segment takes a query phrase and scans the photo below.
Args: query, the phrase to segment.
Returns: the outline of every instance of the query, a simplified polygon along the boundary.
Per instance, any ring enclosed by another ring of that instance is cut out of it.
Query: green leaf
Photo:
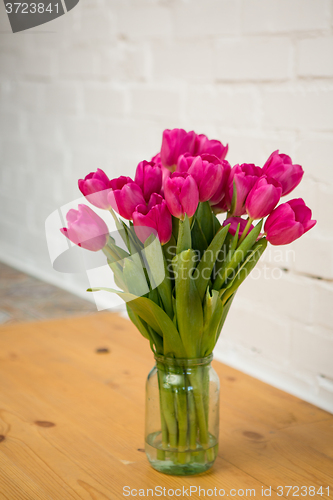
[[[177,244],[178,235],[179,231],[179,219],[173,216],[172,217],[172,234],[176,244]]]
[[[219,230],[221,226],[221,223],[220,222],[214,213],[212,213],[213,220],[213,224],[214,234],[216,234]]]
[[[214,284],[213,289],[219,290],[223,283],[221,280],[221,276],[223,276],[224,270],[228,265],[237,246],[238,242],[238,237],[240,226],[240,224],[238,224],[234,237],[229,232],[228,234],[220,254],[219,253],[219,258],[214,270]]]
[[[148,330],[151,337],[155,346],[157,354],[161,354],[162,355],[164,354],[163,341],[162,337],[157,334],[152,328],[150,325],[147,325]]]
[[[176,253],[179,254],[184,251],[192,248],[191,234],[190,223],[187,214],[185,214],[185,217],[183,221],[179,221],[179,227],[177,243],[177,248]]]
[[[172,321],[166,313],[162,309],[149,299],[144,297],[137,297],[133,294],[121,292],[110,288],[101,287],[86,290],[91,292],[102,290],[115,293],[126,302],[130,302],[130,307],[137,315],[153,328],[154,331],[163,337],[164,347],[164,355],[172,355],[178,358],[183,358],[187,356],[179,334]]]
[[[217,258],[221,248],[224,242],[229,230],[230,224],[219,230],[215,236],[207,249],[204,253],[201,260],[198,265],[195,272],[196,278],[195,282],[201,300],[202,300],[209,282],[212,271]]]
[[[167,268],[167,263],[164,257],[162,247],[158,239],[153,234],[145,241],[145,248],[142,253],[146,263],[148,275],[152,289],[157,288],[158,293],[162,301],[164,309],[171,319],[173,318],[172,295],[172,285],[168,269]]]
[[[236,206],[237,204],[237,190],[236,186],[235,179],[233,179],[233,194],[231,204],[230,213],[233,214]]]
[[[246,237],[244,240],[234,252],[230,260],[230,261],[222,271],[220,270],[219,276],[216,279],[213,287],[215,290],[220,288],[230,275],[230,274],[234,272],[236,268],[247,256],[248,251],[249,251],[256,241],[259,235],[262,225],[262,219],[252,230]]]
[[[218,329],[219,325],[221,321],[223,309],[222,303],[219,297],[219,292],[215,290],[212,290],[212,295],[211,296],[208,288],[205,296],[204,313],[204,326],[202,338],[201,349],[201,356],[206,356],[210,354],[213,350],[215,346]]]
[[[201,257],[208,246],[207,240],[206,239],[197,220],[194,217],[194,222],[191,230],[192,242],[192,248],[197,251],[199,252],[200,256]]]
[[[120,247],[115,244],[112,244],[112,247],[110,244],[110,247],[114,253],[118,256],[118,260],[122,260],[130,257],[130,254],[124,250]]]
[[[139,316],[135,314],[129,305],[130,304],[126,304],[126,307],[128,314],[129,317],[132,322],[137,328],[144,338],[145,338],[151,342],[152,340],[149,333],[147,326],[147,324],[142,320],[141,320]]]
[[[234,294],[237,289],[250,273],[257,263],[267,246],[267,239],[263,238],[253,246],[253,250],[247,258],[243,265],[239,269],[235,277],[227,288],[225,292],[223,292],[222,300],[223,304],[228,300],[230,296]]]
[[[137,296],[142,296],[146,295],[149,291],[149,289],[145,275],[142,267],[140,261],[135,262],[132,260],[135,256],[134,254],[131,258],[127,258],[124,263],[123,270],[123,278],[125,282],[127,288],[129,292]]]
[[[222,329],[226,319],[228,313],[236,293],[235,292],[223,306],[222,314],[220,322],[218,327],[215,341],[215,346],[218,340]]]
[[[123,276],[123,268],[120,266],[118,262],[110,262],[108,261],[109,266],[112,271],[113,271],[114,275],[115,284],[124,291],[128,293],[128,289]]]
[[[171,239],[167,243],[163,245],[163,251],[165,258],[170,263],[176,254],[176,241],[173,235],[171,235]]]
[[[127,230],[128,229],[126,225],[122,220],[120,223],[120,221],[116,215],[115,211],[111,208],[110,207],[110,212],[115,222],[116,226],[117,229],[120,235],[123,240],[129,251],[131,251]],[[125,229],[124,227],[125,225]]]
[[[145,242],[144,247],[142,254],[146,267],[151,286],[151,288],[157,288],[164,279],[165,278],[164,261],[162,248],[160,243],[157,237],[156,238],[152,233]]]
[[[209,202],[200,202],[196,214],[196,218],[208,244],[211,242],[215,234],[214,229],[214,225],[213,214]]]
[[[196,252],[190,249],[188,249],[177,255],[174,259],[175,268],[177,273],[175,279],[175,287],[176,307],[178,330],[188,358],[194,358],[200,355],[200,344],[203,327],[203,314],[201,300],[192,277],[192,273],[195,266]]]

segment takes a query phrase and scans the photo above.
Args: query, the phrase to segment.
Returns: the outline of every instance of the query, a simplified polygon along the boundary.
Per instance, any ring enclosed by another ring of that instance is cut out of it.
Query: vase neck
[[[178,367],[189,368],[199,366],[206,366],[210,364],[213,358],[213,353],[205,357],[192,359],[182,358],[172,358],[160,355],[155,355],[156,364],[168,366],[173,367]]]

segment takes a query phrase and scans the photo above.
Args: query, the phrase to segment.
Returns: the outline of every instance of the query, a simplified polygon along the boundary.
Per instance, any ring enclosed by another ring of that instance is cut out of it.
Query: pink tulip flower
[[[110,209],[110,205],[108,201],[108,194],[110,191],[110,180],[101,168],[96,170],[98,171],[89,173],[84,179],[79,179],[78,184],[79,188],[82,193],[88,200],[92,204],[100,208],[108,210]]]
[[[216,140],[209,140],[205,134],[199,134],[201,135],[196,135],[196,137],[194,145],[194,149],[192,153],[194,157],[195,156],[205,154],[212,154],[216,156],[220,160],[224,160],[227,154],[228,150],[228,145],[224,146],[220,141]]]
[[[168,129],[163,132],[162,145],[160,154],[162,163],[165,167],[170,169],[171,171],[175,170],[179,156],[185,153],[190,153],[193,151],[196,135],[194,131],[188,132],[182,129],[178,129],[168,130]]]
[[[316,224],[316,220],[311,220],[312,212],[305,204],[304,200],[300,198],[294,199],[276,207],[267,219],[264,228],[267,239],[272,245],[279,245],[288,244],[297,239],[312,228]]]
[[[245,205],[246,199],[249,193],[259,177],[262,175],[262,169],[252,164],[244,164],[240,165],[236,165],[232,168],[229,176],[226,197],[226,204],[229,210],[231,209],[233,216],[240,216],[246,213]],[[236,188],[236,199],[233,207],[231,206],[233,197],[234,183]]]
[[[272,153],[264,165],[263,169],[263,173],[270,177],[274,178],[281,184],[282,188],[282,196],[286,195],[289,193],[300,183],[303,176],[304,172],[301,166],[296,164],[294,166],[290,157],[284,154],[279,154],[278,150]]]
[[[213,205],[211,205],[211,208],[214,214],[218,214],[226,212],[229,210],[230,206],[228,208],[228,206],[226,202],[226,197],[224,196],[219,202]]]
[[[146,203],[140,186],[133,181],[130,177],[121,176],[121,177],[111,180],[110,183],[111,190],[108,196],[108,201],[112,208],[123,217],[128,220],[132,219],[132,215],[137,205],[141,204],[145,205]]]
[[[165,200],[158,194],[154,193],[151,197],[148,206],[144,205],[138,205],[133,213],[133,221],[136,234],[143,244],[151,234],[157,234],[162,246],[170,240],[172,232],[172,217],[167,207]]]
[[[223,169],[218,158],[216,156],[207,154],[200,156],[193,157],[186,154],[179,158],[177,166],[177,171],[184,172],[188,172],[196,181],[199,191],[199,201],[202,202],[208,201],[214,195],[220,184],[222,179]]]
[[[209,200],[209,201],[211,205],[215,205],[221,202],[225,199],[226,194],[227,184],[229,177],[231,169],[229,162],[225,160],[221,160],[219,163],[222,174],[221,180],[217,189],[213,195]],[[204,155],[201,156],[204,157]]]
[[[197,208],[199,201],[199,191],[195,179],[190,175],[186,173],[173,173],[166,181],[164,187],[164,195],[169,210],[172,215],[183,220],[186,213],[189,218],[193,216]]]
[[[274,179],[264,175],[259,178],[247,196],[245,205],[247,213],[252,220],[263,218],[270,214],[277,204],[281,197],[282,192],[282,188],[280,183]]]
[[[135,181],[140,187],[146,202],[148,202],[152,193],[160,193],[162,185],[162,172],[160,166],[152,162],[143,161],[138,164],[136,171]]]
[[[238,225],[240,225],[238,236],[241,237],[245,229],[247,224],[247,220],[243,219],[240,217],[230,217],[223,222],[223,226],[230,224],[230,226],[228,232],[232,235],[234,236],[236,232]],[[251,224],[245,236],[255,227]]]
[[[88,250],[97,251],[101,249],[106,245],[109,232],[106,224],[94,211],[84,204],[78,204],[78,210],[70,209],[66,216],[68,224],[68,228],[61,228],[60,231],[70,240],[77,245]]]

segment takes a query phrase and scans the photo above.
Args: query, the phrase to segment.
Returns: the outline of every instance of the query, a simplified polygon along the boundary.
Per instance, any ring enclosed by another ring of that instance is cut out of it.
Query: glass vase
[[[146,385],[145,449],[149,461],[153,468],[164,473],[174,475],[189,475],[201,473],[212,467],[218,452],[219,416],[219,379],[211,364],[213,355],[197,359],[177,359],[155,355],[156,364],[149,374]]]

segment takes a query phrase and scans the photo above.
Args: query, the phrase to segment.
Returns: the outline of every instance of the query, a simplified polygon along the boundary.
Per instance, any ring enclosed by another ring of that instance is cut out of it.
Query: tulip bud
[[[239,229],[238,238],[242,237],[244,231],[247,225],[247,220],[243,219],[240,217],[230,217],[223,222],[223,226],[230,224],[230,226],[228,231],[231,235],[235,236],[238,225],[240,226]],[[245,236],[255,227],[251,224],[246,233]]]
[[[148,205],[138,205],[133,213],[133,222],[136,234],[143,244],[151,234],[157,234],[162,246],[170,240],[172,232],[172,218],[165,201],[160,195],[154,193],[151,198]]]
[[[98,171],[89,173],[84,179],[79,179],[78,184],[79,188],[82,193],[88,200],[92,204],[99,208],[110,210],[110,205],[107,198],[110,191],[110,180],[101,168],[96,170]]]
[[[211,205],[215,205],[221,202],[225,199],[226,194],[227,184],[229,177],[231,169],[229,162],[225,160],[221,160],[220,162],[219,160],[219,167],[222,173],[221,179],[218,186],[216,191],[214,192],[213,196],[210,197],[209,201]],[[202,158],[206,158],[206,156],[202,154]]]
[[[137,205],[141,204],[145,205],[146,203],[140,186],[133,181],[130,177],[121,176],[121,177],[111,180],[110,183],[111,191],[108,195],[108,201],[112,208],[123,217],[126,219],[132,219],[132,215]]]
[[[305,204],[303,199],[300,198],[291,200],[276,207],[266,220],[264,229],[266,233],[267,240],[274,245],[279,245],[288,244],[297,239],[312,228],[316,224],[316,220],[311,220],[312,212]]]
[[[247,213],[252,220],[259,219],[267,216],[274,209],[281,197],[282,189],[280,183],[275,180],[264,175],[258,179],[253,187],[247,196],[245,205]]]
[[[210,140],[203,134],[199,134],[201,135],[196,135],[194,146],[193,155],[194,156],[205,154],[211,154],[216,156],[219,160],[223,160],[225,158],[228,151],[228,145],[224,146],[220,141],[216,140]]]
[[[234,216],[240,216],[246,214],[245,204],[247,196],[257,180],[262,174],[262,169],[252,164],[244,164],[240,165],[235,165],[231,170],[228,182],[226,197],[226,204],[228,208]],[[234,195],[234,185],[236,189],[236,193]]]
[[[199,191],[196,182],[192,176],[186,173],[173,173],[166,181],[164,187],[164,195],[169,210],[172,215],[183,220],[186,213],[189,218],[193,216],[197,208],[199,200]]]
[[[165,130],[163,133],[162,143],[160,156],[163,165],[173,171],[175,170],[179,156],[185,153],[191,153],[194,147],[194,143],[196,135],[194,131],[188,132],[182,129],[174,129],[172,130]]]
[[[301,166],[296,164],[294,166],[290,157],[284,154],[279,154],[278,150],[272,153],[266,162],[263,168],[263,173],[272,178],[276,179],[281,184],[282,190],[282,196],[286,195],[289,193],[300,183],[303,176],[304,172]]]
[[[68,224],[68,228],[61,228],[60,231],[70,240],[77,245],[88,250],[97,251],[101,249],[106,245],[109,232],[106,224],[94,211],[84,204],[78,204],[78,210],[70,209],[66,216]]]
[[[148,202],[152,193],[160,193],[162,185],[162,172],[160,166],[151,162],[143,161],[138,164],[136,171],[135,181],[140,187],[142,191],[144,198]]]

